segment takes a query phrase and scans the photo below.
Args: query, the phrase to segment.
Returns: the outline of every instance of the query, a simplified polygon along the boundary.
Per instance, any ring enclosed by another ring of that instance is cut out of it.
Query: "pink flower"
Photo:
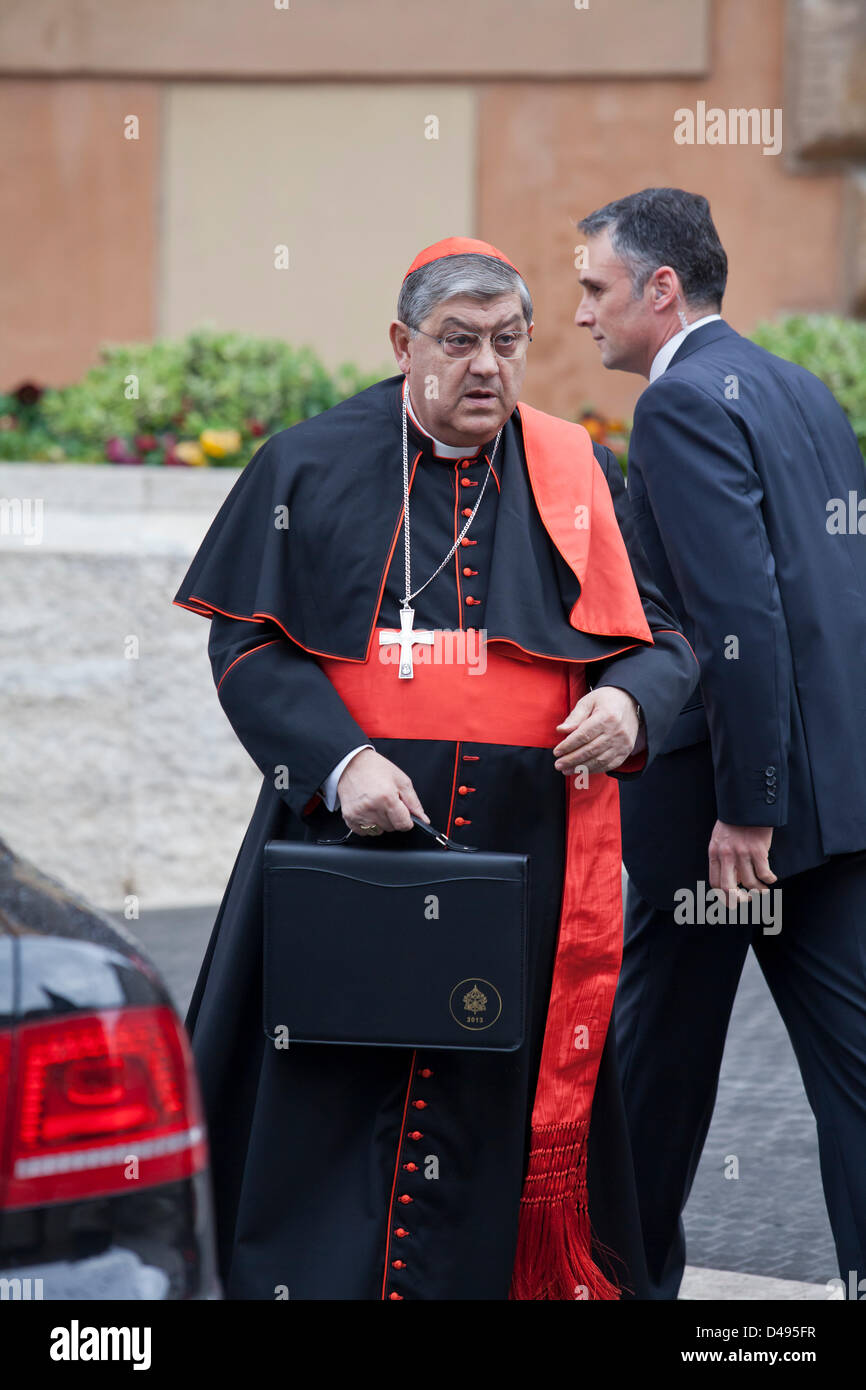
[[[106,441],[105,454],[107,461],[122,464],[140,464],[143,460],[131,450],[126,440],[118,436],[113,436]]]

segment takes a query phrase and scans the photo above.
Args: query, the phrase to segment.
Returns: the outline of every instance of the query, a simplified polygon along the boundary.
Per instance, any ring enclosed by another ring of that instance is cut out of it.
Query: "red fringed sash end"
[[[592,1238],[587,1201],[586,1172],[586,1144],[588,1127],[585,1121],[533,1128],[533,1141],[521,1204],[516,1255],[509,1298],[516,1300],[618,1300],[622,1291],[599,1270],[592,1257]]]

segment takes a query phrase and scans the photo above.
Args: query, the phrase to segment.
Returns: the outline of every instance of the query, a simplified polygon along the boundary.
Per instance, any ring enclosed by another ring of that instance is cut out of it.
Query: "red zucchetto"
[[[451,237],[442,240],[424,249],[417,255],[404,276],[404,280],[416,270],[434,261],[445,257],[470,254],[483,255],[500,260],[516,271],[516,267],[502,252],[490,244],[477,239],[461,237]]]

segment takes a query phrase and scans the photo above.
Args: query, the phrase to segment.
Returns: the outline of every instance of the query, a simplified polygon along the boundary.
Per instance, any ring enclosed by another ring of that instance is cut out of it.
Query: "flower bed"
[[[128,465],[165,466],[242,466],[270,434],[324,411],[388,374],[388,368],[368,374],[348,363],[330,372],[309,348],[296,349],[279,340],[202,329],[181,340],[102,348],[99,361],[80,382],[54,390],[27,383],[0,398],[0,460],[103,462]],[[758,325],[752,336],[760,345],[811,370],[827,384],[847,414],[866,453],[866,323],[831,315],[797,315]],[[608,417],[586,405],[577,416],[595,440],[612,448],[625,472],[630,425]]]
[[[162,466],[237,465],[246,461],[270,434],[323,411],[378,380],[382,373],[365,373],[348,363],[330,372],[309,348],[294,349],[280,340],[263,339],[230,332],[198,331],[182,340],[104,347],[97,363],[79,383],[48,390],[28,382],[0,399],[0,460],[73,461]]]

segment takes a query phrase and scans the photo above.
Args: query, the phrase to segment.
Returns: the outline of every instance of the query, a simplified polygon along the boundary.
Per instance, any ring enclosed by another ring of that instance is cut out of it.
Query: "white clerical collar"
[[[404,386],[408,415],[420,432],[430,439],[433,445],[433,452],[435,456],[449,459],[460,459],[470,457],[474,457],[480,452],[481,446],[471,449],[464,446],[454,446],[446,444],[436,439],[425,429],[418,419],[413,409],[408,387],[408,381]]]
[[[688,325],[665,343],[659,350],[654,358],[650,369],[649,382],[653,382],[664,373],[681,344],[692,331],[708,323],[720,319],[721,315],[717,313],[702,317]]]

